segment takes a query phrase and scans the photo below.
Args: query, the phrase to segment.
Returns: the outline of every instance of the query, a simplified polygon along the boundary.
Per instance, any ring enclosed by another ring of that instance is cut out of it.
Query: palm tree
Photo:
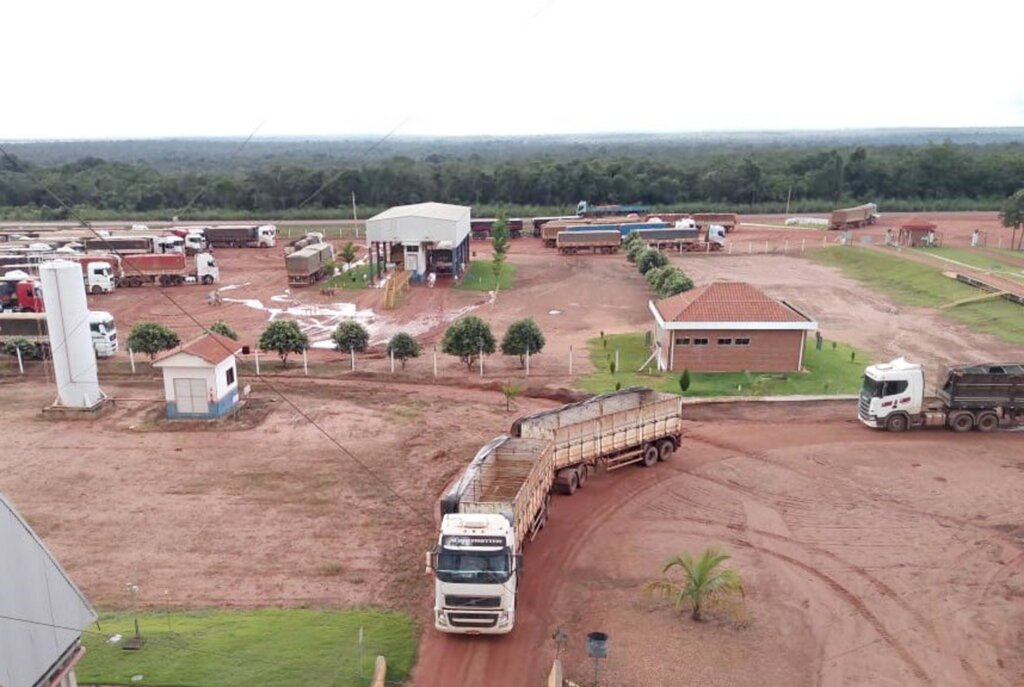
[[[645,594],[660,594],[672,599],[677,609],[681,608],[688,600],[692,606],[691,618],[695,621],[701,621],[703,607],[716,605],[726,596],[737,593],[743,594],[742,582],[738,573],[731,569],[718,569],[730,556],[715,548],[706,548],[696,560],[688,553],[674,556],[665,563],[663,570],[664,574],[677,567],[683,571],[683,579],[678,581],[667,577],[647,583],[644,588]]]

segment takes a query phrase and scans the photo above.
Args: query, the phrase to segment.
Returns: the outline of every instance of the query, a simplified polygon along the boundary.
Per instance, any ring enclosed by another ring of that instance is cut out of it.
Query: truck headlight
[[[448,625],[447,620],[445,612],[442,610],[435,610],[437,624],[444,625]]]
[[[509,620],[509,611],[502,611],[499,613],[498,622],[499,625],[504,625],[508,624]]]

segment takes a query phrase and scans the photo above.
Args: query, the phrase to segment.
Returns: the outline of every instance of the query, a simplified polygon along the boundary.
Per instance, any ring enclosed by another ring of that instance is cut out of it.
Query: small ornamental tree
[[[339,323],[332,335],[336,350],[343,352],[355,351],[356,352],[362,352],[366,350],[369,342],[369,333],[363,325],[353,320],[348,320],[343,322]]]
[[[181,343],[180,338],[176,333],[161,324],[150,322],[139,322],[132,329],[127,341],[129,349],[147,354],[151,360],[160,352],[174,348]]]
[[[651,269],[644,275],[647,282],[651,289],[656,293],[660,293],[662,283],[671,273],[675,268],[671,266],[665,266],[661,267],[656,267]]]
[[[1024,244],[1024,231],[1022,231],[1019,240],[1017,236],[1018,230],[1024,227],[1024,188],[1016,192],[1007,199],[1004,204],[1000,215],[1000,219],[1003,226],[1012,229],[1010,245],[1011,249],[1015,248],[1019,250]]]
[[[637,259],[637,267],[641,274],[645,274],[651,269],[668,265],[668,258],[659,250],[651,248],[644,251]]]
[[[40,359],[43,357],[42,346],[27,339],[18,337],[11,339],[5,342],[0,350],[6,355],[17,357],[19,350],[22,360]]]
[[[689,389],[691,382],[690,374],[688,369],[684,369],[684,370],[680,376],[678,382],[681,393],[684,393]]]
[[[528,351],[531,355],[541,352],[545,344],[545,339],[537,323],[531,317],[511,323],[501,342],[501,351],[503,355],[514,355],[519,357],[521,368],[525,362],[525,357]]]
[[[499,215],[491,230],[493,254],[503,257],[507,254],[510,235],[507,222],[503,215]]]
[[[703,621],[703,612],[705,608],[721,605],[729,596],[736,595],[743,596],[744,591],[741,577],[735,570],[721,567],[731,556],[715,548],[707,548],[696,558],[688,553],[675,556],[668,560],[663,567],[663,578],[649,582],[644,587],[645,594],[663,595],[673,601],[678,610],[689,604],[691,610],[691,618],[698,622]],[[677,567],[683,574],[678,578],[671,578],[666,575]]]
[[[660,297],[665,298],[687,291],[693,288],[693,282],[687,275],[680,270],[672,268],[673,271],[662,281],[658,294]]]
[[[389,342],[387,348],[388,354],[393,356],[401,362],[402,369],[405,369],[406,359],[419,357],[421,353],[421,347],[418,341],[407,333],[401,332],[394,335]]]
[[[350,241],[344,245],[339,254],[339,256],[343,263],[348,267],[354,262],[357,254],[357,250],[353,243]]]
[[[219,334],[236,341],[239,339],[238,334],[223,320],[218,320],[211,325],[208,330],[209,332]]]
[[[646,244],[641,240],[637,239],[627,247],[626,252],[627,260],[632,263],[636,263],[639,258],[647,249]]]
[[[467,316],[458,320],[448,327],[442,341],[442,352],[457,357],[470,368],[481,353],[488,355],[494,353],[496,348],[496,341],[487,323],[475,316]]]
[[[259,348],[276,352],[281,359],[282,365],[286,367],[288,356],[292,353],[301,353],[309,348],[309,338],[299,327],[295,321],[287,320],[279,320],[270,323],[260,336],[258,343]]]

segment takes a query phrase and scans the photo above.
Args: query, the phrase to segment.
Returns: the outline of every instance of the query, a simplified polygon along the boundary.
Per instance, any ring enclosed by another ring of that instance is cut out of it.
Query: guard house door
[[[183,378],[174,379],[174,389],[177,412],[184,414],[207,414],[209,410],[206,385],[205,379]]]
[[[405,246],[404,263],[404,269],[414,273],[418,272],[419,252],[419,246]]]

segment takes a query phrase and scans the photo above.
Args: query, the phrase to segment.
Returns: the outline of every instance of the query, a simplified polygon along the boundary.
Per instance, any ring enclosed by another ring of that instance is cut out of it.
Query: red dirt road
[[[603,684],[624,686],[678,684],[683,670],[688,684],[755,685],[1016,685],[1024,667],[1020,641],[1024,636],[1024,527],[1016,489],[1023,485],[1020,434],[953,436],[944,432],[899,436],[871,431],[850,420],[851,407],[838,404],[809,411],[792,406],[691,409],[692,422],[684,450],[669,463],[650,469],[627,469],[591,480],[577,496],[556,498],[548,526],[528,548],[517,626],[507,638],[453,637],[426,629],[414,682],[420,687],[459,685],[517,686],[542,683],[555,653],[551,635],[559,625],[570,633],[565,662],[574,681],[588,680],[591,669],[584,652],[585,633],[598,629],[610,634],[610,656],[602,670]],[[640,594],[643,582],[660,574],[660,562],[676,552],[724,545],[747,583],[746,622],[741,628],[720,617],[699,626]]]

